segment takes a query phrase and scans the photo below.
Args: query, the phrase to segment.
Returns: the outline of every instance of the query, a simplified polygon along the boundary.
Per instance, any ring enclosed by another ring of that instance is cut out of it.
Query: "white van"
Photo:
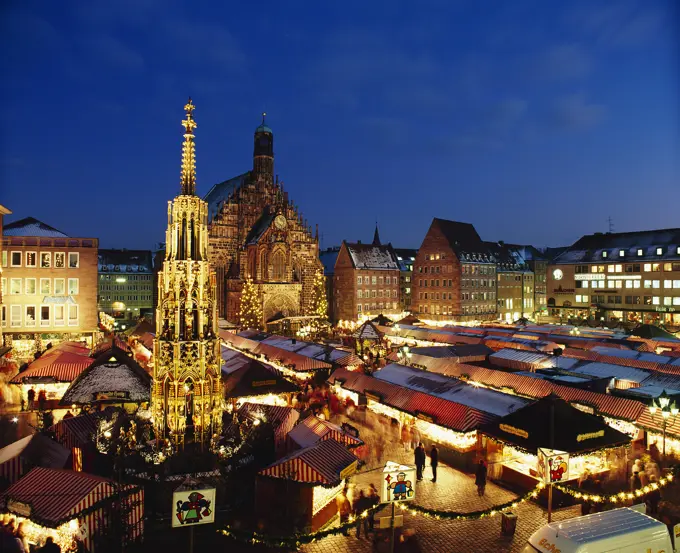
[[[674,549],[666,525],[649,516],[629,508],[617,509],[547,524],[532,535],[521,553],[673,553]]]

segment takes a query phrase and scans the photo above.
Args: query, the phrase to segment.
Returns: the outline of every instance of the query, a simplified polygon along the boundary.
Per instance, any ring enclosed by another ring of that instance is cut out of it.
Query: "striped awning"
[[[295,426],[288,434],[289,439],[300,448],[308,447],[324,440],[332,439],[349,447],[355,447],[364,443],[359,439],[346,433],[341,427],[312,415],[311,415]]]
[[[82,448],[87,444],[92,444],[94,440],[93,436],[96,434],[99,416],[100,415],[94,414],[85,414],[69,418],[64,418],[49,429],[54,432],[56,440],[63,445],[69,448]]]
[[[31,363],[27,369],[14,377],[10,382],[14,384],[21,384],[35,378],[49,378],[59,382],[71,382],[95,361],[89,355],[89,349],[66,344],[58,345],[44,353],[41,357]]]
[[[358,458],[348,451],[342,444],[331,439],[322,441],[313,446],[299,450],[283,458],[260,471],[260,475],[290,480],[307,484],[336,485],[342,480],[343,471],[350,471],[352,466],[358,462]]]
[[[246,402],[239,408],[238,412],[239,416],[247,418],[251,420],[259,419],[262,417],[273,426],[276,439],[282,442],[295,425],[299,419],[299,411],[291,407],[287,407]]]

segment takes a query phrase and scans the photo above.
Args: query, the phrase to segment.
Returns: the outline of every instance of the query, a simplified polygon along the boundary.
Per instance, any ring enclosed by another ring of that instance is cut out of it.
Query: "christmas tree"
[[[310,314],[319,317],[314,324],[317,328],[323,325],[328,320],[328,303],[326,294],[325,277],[321,271],[317,271],[314,280],[312,302]]]
[[[241,297],[239,316],[239,324],[242,329],[248,329],[261,330],[263,316],[261,303],[258,290],[251,278],[247,278],[244,284]]]

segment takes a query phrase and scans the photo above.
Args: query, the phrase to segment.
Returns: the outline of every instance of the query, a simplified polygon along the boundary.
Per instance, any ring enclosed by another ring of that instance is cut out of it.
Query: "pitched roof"
[[[299,391],[299,388],[284,378],[276,371],[272,368],[254,359],[248,359],[248,362],[244,364],[226,376],[223,380],[226,394],[225,397],[230,398],[250,397],[268,394],[272,394],[291,393]]]
[[[153,273],[152,251],[148,250],[107,249],[106,249],[98,249],[98,268],[100,272],[140,272]]]
[[[357,462],[358,458],[348,451],[345,447],[334,440],[330,439],[318,443],[313,446],[299,450],[281,459],[260,471],[259,474],[276,478],[282,478],[304,483],[327,485],[335,485],[340,482],[342,471]]]
[[[256,244],[265,232],[270,226],[275,217],[276,213],[267,207],[263,212],[259,218],[251,228],[246,238],[246,244]]]
[[[354,333],[353,336],[358,339],[363,340],[377,340],[382,339],[383,333],[377,329],[373,322],[369,321],[365,321]]]
[[[32,379],[52,379],[58,382],[72,382],[84,370],[92,364],[93,360],[90,356],[90,349],[72,342],[63,342],[48,350],[39,358],[31,363],[26,370],[16,375],[10,382],[14,384],[21,384]]]
[[[32,217],[28,217],[3,225],[3,234],[7,236],[45,237],[69,237],[66,234],[50,226],[43,222]]]
[[[491,253],[480,237],[472,224],[434,218],[432,224],[438,228],[447,240],[451,249],[462,259],[473,260],[480,262],[493,262]]]
[[[55,441],[40,433],[36,433],[25,437],[1,449],[0,450],[0,465],[18,456],[25,462],[31,465],[47,467],[48,468],[64,468],[70,455],[70,451]]]
[[[241,187],[250,180],[251,176],[250,171],[242,174],[214,185],[205,196],[204,199],[208,205],[208,220],[209,224],[219,212],[222,205]]]
[[[343,242],[348,252],[353,265],[356,269],[385,270],[399,270],[399,265],[397,257],[391,244],[379,245]]]
[[[299,423],[289,432],[288,437],[301,448],[309,447],[320,441],[332,439],[349,447],[355,447],[364,443],[359,439],[347,433],[339,426],[325,420],[320,419],[313,415],[311,415]]]
[[[125,402],[140,403],[150,401],[151,376],[133,359],[117,347],[114,347],[102,353],[74,380],[64,394],[60,403],[64,405],[102,403],[120,403],[123,398]],[[124,398],[116,397],[116,393],[124,394]]]

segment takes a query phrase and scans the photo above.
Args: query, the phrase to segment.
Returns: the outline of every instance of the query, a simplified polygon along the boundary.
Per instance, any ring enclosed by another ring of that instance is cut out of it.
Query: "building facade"
[[[497,305],[498,319],[504,322],[514,322],[521,318],[528,318],[533,315],[534,293],[534,275],[525,263],[523,258],[514,250],[502,242],[494,243],[485,243],[496,259],[497,283]]]
[[[547,288],[547,305],[551,315],[562,318],[591,319],[602,321],[680,325],[680,229],[659,230],[622,233],[599,233],[584,236],[553,259],[548,267]]]
[[[435,218],[432,223],[417,253],[413,267],[412,288],[412,311],[421,319],[439,321],[454,320],[458,321],[491,320],[496,319],[496,260],[471,224],[457,222]]]
[[[333,246],[320,251],[319,258],[323,266],[326,286],[326,296],[328,304],[328,316],[330,321],[335,322],[339,320],[335,314],[334,289],[335,282],[334,277],[335,266],[338,255],[340,251],[340,246]]]
[[[99,311],[115,317],[118,329],[133,324],[141,317],[153,317],[154,295],[153,289],[154,279],[152,253],[148,250],[100,249],[98,257],[99,286],[98,307]]]
[[[368,244],[343,242],[338,253],[334,269],[333,282],[333,312],[336,320],[356,321],[361,316],[371,317],[380,314],[400,314],[400,266],[395,252],[391,244],[381,244],[377,230],[372,244]]]
[[[400,300],[401,310],[409,313],[412,309],[412,289],[413,267],[418,250],[414,249],[404,249],[396,248],[395,251],[400,268]]]
[[[507,244],[508,247],[513,255],[524,264],[531,272],[533,276],[533,317],[538,319],[542,315],[547,315],[547,275],[548,259],[545,253],[530,245],[523,245]]]
[[[246,279],[252,279],[262,302],[263,324],[270,320],[311,315],[315,277],[323,268],[319,260],[318,227],[315,234],[283,188],[283,183],[274,177],[274,139],[272,130],[263,122],[255,131],[253,169],[238,176],[213,186],[204,199],[208,204],[209,230],[209,256],[217,277],[218,314],[232,322],[238,322],[241,294]]]
[[[98,323],[97,300],[98,287],[97,270],[98,240],[94,238],[73,238],[31,216],[5,225],[2,240],[2,288],[5,299],[2,310],[2,326],[18,349],[17,341],[33,341],[38,334],[46,340],[78,339],[95,331]]]
[[[185,129],[182,153],[181,192],[168,206],[167,248],[162,270],[158,276],[158,304],[156,316],[156,338],[154,345],[153,387],[151,400],[156,434],[160,437],[167,437],[179,449],[191,442],[200,444],[204,448],[209,445],[214,434],[219,434],[222,418],[222,400],[220,343],[217,333],[216,294],[215,280],[208,259],[208,204],[195,194],[196,186],[193,106],[191,99],[185,107],[186,117],[182,123]]]
[[[4,347],[3,331],[5,326],[6,316],[6,309],[3,296],[5,287],[4,282],[0,290],[0,313],[1,317],[0,332],[0,352]],[[4,254],[1,253],[4,251],[3,240],[3,232],[4,216],[11,214],[12,212],[4,206],[0,205],[0,255],[4,260]],[[0,262],[0,278],[3,278],[3,264]]]

